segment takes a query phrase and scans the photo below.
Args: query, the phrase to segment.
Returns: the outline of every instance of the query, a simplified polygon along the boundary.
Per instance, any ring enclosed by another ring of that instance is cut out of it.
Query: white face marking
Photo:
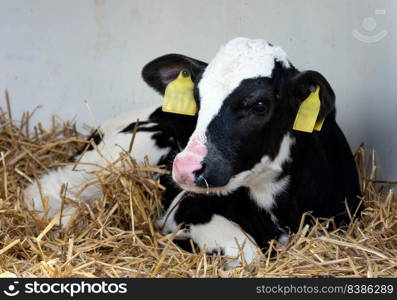
[[[240,84],[245,79],[260,77],[270,77],[274,67],[274,60],[280,61],[285,67],[289,67],[289,63],[286,57],[286,54],[280,47],[272,46],[264,40],[258,39],[237,38],[230,41],[223,46],[204,71],[202,78],[198,85],[201,101],[201,106],[198,118],[196,129],[192,136],[198,136],[203,137],[206,129],[208,125],[221,108],[223,102]]]

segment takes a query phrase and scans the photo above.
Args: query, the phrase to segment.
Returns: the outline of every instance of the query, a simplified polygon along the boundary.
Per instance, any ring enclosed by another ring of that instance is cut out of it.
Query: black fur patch
[[[135,127],[137,123],[138,122],[133,122],[127,126],[122,130],[121,129],[120,133],[132,133],[135,128]],[[140,120],[139,125],[145,125],[149,122],[145,121],[141,121]],[[138,125],[137,131],[141,131],[140,130]]]

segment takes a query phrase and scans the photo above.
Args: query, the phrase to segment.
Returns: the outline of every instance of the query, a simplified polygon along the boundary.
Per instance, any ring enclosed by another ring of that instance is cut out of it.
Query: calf
[[[186,230],[182,237],[190,237],[202,248],[206,246],[209,251],[220,249],[227,254],[235,254],[239,252],[235,240],[248,243],[244,250],[245,258],[254,258],[254,240],[260,248],[265,248],[270,238],[279,238],[298,228],[302,214],[310,210],[317,217],[334,217],[337,225],[349,223],[348,208],[352,214],[359,211],[359,199],[360,191],[354,159],[348,144],[335,119],[335,94],[327,81],[320,73],[313,71],[298,71],[291,63],[282,49],[263,40],[237,38],[224,45],[208,65],[202,67],[198,74],[194,68],[194,95],[199,107],[197,124],[184,150],[179,153],[173,161],[172,178],[184,190],[158,222],[165,233],[176,229],[179,224],[184,224]],[[159,58],[148,64],[143,71],[144,79],[154,88],[162,94],[166,83],[163,79],[175,78],[181,70],[193,71],[192,59],[177,55],[168,55]],[[319,109],[317,119],[317,129],[323,124],[321,131],[305,132],[294,130],[293,125],[301,105],[315,90],[319,91]],[[244,237],[239,227],[246,231]]]
[[[199,110],[198,117],[167,113],[158,108],[152,114],[148,111],[124,115],[106,123],[97,130],[92,137],[102,155],[109,161],[115,161],[120,151],[128,149],[136,119],[141,120],[131,154],[140,162],[146,154],[155,163],[173,160],[172,175],[179,188],[167,177],[161,179],[167,189],[164,195],[165,214],[156,222],[164,233],[171,232],[184,225],[185,230],[179,237],[192,239],[200,248],[210,252],[219,250],[227,256],[237,256],[242,249],[247,262],[253,261],[257,253],[257,246],[263,250],[271,238],[283,240],[286,234],[297,229],[302,213],[310,210],[317,217],[334,217],[337,225],[349,222],[344,203],[353,213],[359,204],[356,196],[360,194],[353,156],[345,138],[335,121],[334,94],[326,79],[319,73],[312,71],[299,72],[286,58],[285,51],[262,40],[253,40],[238,38],[227,43],[209,64],[179,54],[171,54],[160,57],[146,65],[142,72],[143,79],[160,94],[164,94],[168,85],[176,79],[181,72],[190,76],[194,83],[194,97]],[[85,152],[79,151],[71,159],[79,162],[77,171],[71,166],[60,168],[45,175],[26,189],[25,195],[32,208],[43,212],[41,194],[49,198],[49,216],[55,215],[61,208],[59,193],[62,183],[68,183],[68,198],[87,202],[100,196],[101,192],[99,185],[91,185],[81,192],[81,187],[96,177],[91,171],[103,165],[103,160],[96,150],[90,148]],[[310,133],[299,132],[292,129],[295,117],[301,104],[316,86],[320,88],[320,108],[317,119],[325,121],[321,131]],[[64,209],[64,224],[75,209],[73,205]],[[180,152],[173,161],[174,152]]]

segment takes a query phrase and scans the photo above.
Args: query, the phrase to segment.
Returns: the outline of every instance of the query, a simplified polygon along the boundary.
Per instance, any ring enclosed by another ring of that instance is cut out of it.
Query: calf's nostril
[[[205,163],[201,163],[201,168],[194,171],[193,173],[196,180],[202,177],[206,166]]]
[[[207,180],[204,175],[205,170],[206,168],[206,166],[203,162],[202,164],[202,168],[194,172],[194,176],[196,185],[203,187],[209,188],[209,184]]]

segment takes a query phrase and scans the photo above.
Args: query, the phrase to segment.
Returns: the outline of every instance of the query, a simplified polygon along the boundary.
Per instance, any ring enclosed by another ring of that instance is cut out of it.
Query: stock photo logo
[[[70,282],[42,282],[33,280],[35,281],[23,283],[19,286],[19,281],[15,281],[4,288],[3,294],[9,297],[13,297],[19,295],[27,295],[31,294],[35,295],[56,294],[67,295],[72,298],[77,295],[92,294],[127,294],[127,283],[115,283],[102,281],[98,282],[88,282],[84,281]]]
[[[376,19],[373,17],[367,17],[362,20],[361,27],[366,31],[363,34],[360,30],[356,29],[352,30],[352,35],[358,40],[365,43],[375,43],[381,40],[385,37],[386,37],[388,33],[386,30],[382,30],[377,33],[376,34],[377,23]],[[378,9],[374,12],[375,16],[385,16],[387,10],[383,9]]]
[[[11,297],[17,296],[20,292],[17,288],[17,286],[19,283],[18,281],[14,281],[14,283],[9,285],[7,289],[3,290],[3,293],[8,296]]]

